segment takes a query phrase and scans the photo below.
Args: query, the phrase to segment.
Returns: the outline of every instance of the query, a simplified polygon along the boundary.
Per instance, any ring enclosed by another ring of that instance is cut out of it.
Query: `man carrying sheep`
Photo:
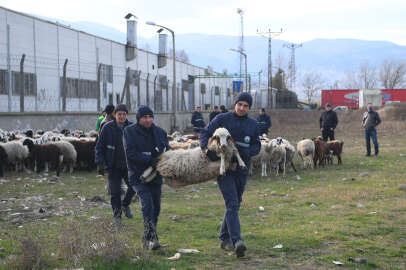
[[[235,102],[235,111],[220,114],[201,132],[201,149],[206,152],[209,159],[213,161],[218,159],[216,154],[206,149],[209,139],[218,127],[224,127],[230,132],[231,136],[235,143],[239,153],[247,167],[249,169],[251,157],[257,155],[260,151],[261,145],[258,124],[256,120],[248,116],[248,112],[252,104],[252,96],[248,93],[244,92],[240,94]],[[237,170],[228,170],[224,176],[218,178],[218,184],[224,199],[226,208],[220,231],[219,238],[221,242],[220,247],[229,250],[234,250],[237,257],[243,257],[245,254],[246,247],[241,237],[240,223],[238,214],[249,171],[237,166]]]
[[[155,250],[160,248],[156,229],[161,205],[162,177],[158,174],[153,180],[147,183],[142,182],[140,177],[145,170],[150,166],[155,168],[159,157],[164,152],[169,150],[169,144],[167,134],[164,130],[153,123],[154,118],[153,111],[147,106],[140,106],[137,113],[137,123],[127,127],[124,131],[124,144],[128,168],[128,172],[131,186],[137,193],[141,202],[144,227],[144,233],[142,241],[144,249],[151,250]]]
[[[320,130],[322,131],[322,135],[323,141],[327,141],[329,137],[330,139],[331,140],[335,140],[334,135],[334,130],[335,130],[338,123],[338,118],[336,112],[332,110],[331,106],[328,102],[325,108],[326,110],[327,111],[323,112],[320,118]]]
[[[127,115],[128,111],[126,105],[120,103],[115,109],[115,113],[116,117],[114,121],[107,122],[102,129],[95,148],[96,156],[96,162],[99,166],[99,173],[104,175],[104,167],[107,167],[108,173],[108,182],[109,192],[111,196],[111,204],[113,211],[114,220],[117,226],[121,225],[122,210],[123,210],[127,218],[133,218],[129,205],[135,193],[129,184],[128,179],[128,172],[123,142],[123,129],[133,123],[127,120]],[[122,202],[121,200],[121,190],[122,178],[127,185],[127,191]]]

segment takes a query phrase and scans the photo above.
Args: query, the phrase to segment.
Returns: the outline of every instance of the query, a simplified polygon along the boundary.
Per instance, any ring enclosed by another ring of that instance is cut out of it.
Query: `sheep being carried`
[[[230,168],[232,169],[232,157],[235,156],[240,167],[245,168],[247,167],[241,158],[228,130],[224,128],[218,128],[210,139],[208,145],[208,150],[214,151],[220,159],[219,161],[210,161],[204,152],[200,148],[188,149],[187,150],[181,149],[166,152],[161,155],[155,171],[152,167],[147,168],[141,177],[141,181],[148,182],[155,178],[157,171],[163,177],[166,184],[174,188],[205,182],[216,178],[221,175],[224,175],[226,171]]]

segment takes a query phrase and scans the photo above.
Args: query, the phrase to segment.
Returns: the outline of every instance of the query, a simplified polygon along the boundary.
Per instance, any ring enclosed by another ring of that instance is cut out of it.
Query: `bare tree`
[[[345,88],[350,89],[372,89],[377,87],[377,74],[376,67],[372,65],[368,62],[364,62],[358,67],[360,68],[356,71],[351,71],[347,72],[344,78],[343,85]]]
[[[393,60],[385,60],[382,64],[379,74],[379,79],[382,85],[385,89],[393,89],[401,87],[405,82],[406,80],[406,64],[404,63]]]
[[[320,92],[324,85],[324,80],[319,72],[305,72],[302,78],[303,93],[305,94],[307,103],[310,104],[315,101],[315,98],[318,97]]]

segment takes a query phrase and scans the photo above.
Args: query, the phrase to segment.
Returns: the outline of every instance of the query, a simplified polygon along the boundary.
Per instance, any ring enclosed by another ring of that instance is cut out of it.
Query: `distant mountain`
[[[316,39],[311,41],[303,43],[303,47],[296,49],[296,65],[298,76],[305,71],[318,71],[331,83],[342,78],[344,73],[355,69],[362,63],[366,61],[373,65],[378,65],[386,59],[406,60],[406,46],[402,46],[386,41],[370,41],[351,39]],[[176,34],[176,49],[186,51],[192,64],[203,67],[212,66],[216,72],[221,72],[226,68],[230,74],[239,72],[239,54],[229,50],[238,47],[239,36],[198,34]],[[257,72],[263,70],[264,77],[267,69],[268,45],[267,39],[259,36],[245,36],[245,50],[248,56],[248,72]],[[59,22],[77,29],[122,43],[126,43],[126,34],[114,28],[96,23],[83,21],[77,22],[69,22],[58,20]],[[278,66],[278,62],[283,62],[286,69],[290,54],[289,50],[282,45],[288,42],[275,38],[272,42],[272,52],[273,66]],[[138,46],[143,49],[147,49],[153,52],[157,52],[158,44],[158,37],[146,38],[138,36]],[[53,19],[41,17],[51,21],[58,21]],[[173,44],[168,41],[168,48]]]

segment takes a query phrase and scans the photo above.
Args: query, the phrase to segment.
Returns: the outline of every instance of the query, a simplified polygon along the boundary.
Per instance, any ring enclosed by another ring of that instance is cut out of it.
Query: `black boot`
[[[123,210],[126,217],[130,219],[132,219],[134,217],[131,211],[130,206],[123,206]]]

